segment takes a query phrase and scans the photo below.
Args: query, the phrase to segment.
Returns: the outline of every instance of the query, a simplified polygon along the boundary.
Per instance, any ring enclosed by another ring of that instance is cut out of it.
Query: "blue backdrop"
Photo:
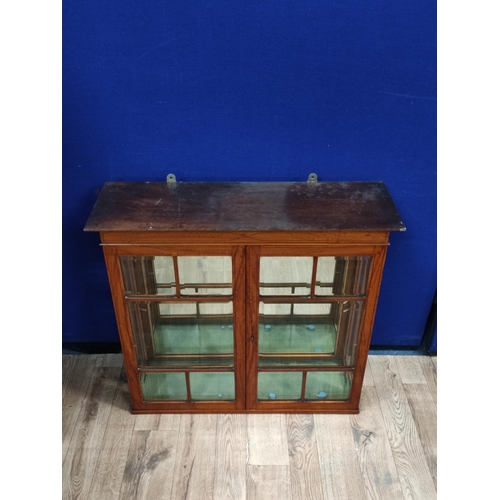
[[[316,172],[320,181],[384,180],[408,229],[406,233],[392,234],[371,345],[415,346],[420,343],[436,288],[436,2],[428,0],[411,1],[385,0],[329,1],[321,0],[198,1],[64,0],[63,7],[63,342],[113,342],[119,340],[98,235],[81,231],[104,181],[163,181],[168,173],[175,173],[179,181],[305,181],[309,173]]]

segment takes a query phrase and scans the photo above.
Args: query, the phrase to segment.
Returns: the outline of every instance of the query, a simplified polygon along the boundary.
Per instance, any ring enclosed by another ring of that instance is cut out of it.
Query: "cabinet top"
[[[311,230],[322,231],[336,230],[402,231],[406,229],[383,182],[181,182],[174,183],[160,182],[107,182],[103,187],[85,227],[85,231],[303,231]]]

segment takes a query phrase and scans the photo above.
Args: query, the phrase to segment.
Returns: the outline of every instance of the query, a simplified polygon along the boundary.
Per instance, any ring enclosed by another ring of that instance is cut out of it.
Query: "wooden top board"
[[[341,230],[404,231],[405,227],[383,182],[175,182],[109,182],[104,185],[85,227],[85,231],[278,231],[318,231]]]

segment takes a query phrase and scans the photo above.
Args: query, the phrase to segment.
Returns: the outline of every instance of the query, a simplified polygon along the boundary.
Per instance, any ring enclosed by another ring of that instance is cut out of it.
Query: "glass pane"
[[[153,258],[154,260],[154,266],[157,289],[156,294],[175,294],[175,278],[173,258],[169,256],[158,256]]]
[[[231,295],[232,291],[232,260],[230,256],[218,256],[206,257],[179,256],[178,260],[179,276],[181,295],[195,295],[199,294],[222,295]]]
[[[173,257],[151,257],[127,256],[125,257],[120,257],[120,264],[125,292],[128,295],[143,295],[147,294],[152,295],[160,294],[165,295],[175,295],[175,279]]]
[[[233,366],[234,360],[234,337],[232,307],[232,303],[154,303],[146,302],[128,302],[128,310],[137,358],[139,366]]]
[[[300,400],[301,396],[302,380],[302,372],[258,372],[258,399],[271,401],[274,400]]]
[[[345,400],[349,399],[352,380],[352,372],[307,372],[305,398],[307,400]]]
[[[181,372],[169,373],[155,373],[149,372],[140,374],[140,381],[144,399],[147,400],[162,400],[166,399],[173,400],[187,400],[187,390],[186,386],[185,373]]]
[[[185,256],[174,257],[170,256],[127,256],[119,258],[126,295],[143,295],[148,294],[169,295],[176,296],[175,261],[177,262],[181,295],[232,295],[232,258],[228,256],[215,256],[211,257]]]
[[[260,257],[260,294],[268,296],[271,295],[297,295],[306,296],[310,295],[313,264],[313,257]]]
[[[260,304],[258,348],[259,352],[259,366],[296,366],[301,365],[352,366],[354,362],[360,331],[363,307],[363,301],[344,301],[325,304],[310,303],[280,304]],[[283,312],[283,306],[287,306],[288,313]],[[274,311],[272,306],[277,306]]]
[[[159,303],[159,309],[160,315],[171,316],[196,316],[200,315],[205,316],[215,316],[219,315],[223,316],[232,315],[232,302],[225,303],[217,302],[206,303],[200,302],[170,302],[168,303]]]
[[[319,257],[318,262],[315,287],[315,295],[364,295],[366,291],[366,287],[370,269],[371,257],[357,257]]]
[[[220,401],[225,400],[235,400],[235,391],[234,374],[231,372],[190,372],[190,387],[192,400],[216,400]]]

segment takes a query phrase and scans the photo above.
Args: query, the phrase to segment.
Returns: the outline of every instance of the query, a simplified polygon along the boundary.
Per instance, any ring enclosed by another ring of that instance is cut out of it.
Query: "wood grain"
[[[421,366],[431,395],[433,399],[435,404],[437,404],[437,371],[435,362],[434,362],[437,358],[423,356],[420,359]]]
[[[367,498],[371,500],[396,500],[402,498],[402,492],[398,473],[387,434],[383,417],[375,387],[365,387],[360,403],[360,414],[349,416],[352,427],[351,431],[355,445],[355,451],[359,459],[359,465],[365,488]]]
[[[323,496],[321,476],[316,439],[314,429],[314,420],[313,415],[304,414],[302,415],[288,415],[287,420],[289,462],[292,498],[312,500],[322,500]]]
[[[95,467],[98,459],[104,435],[112,405],[120,372],[120,368],[96,368],[93,373],[88,394],[84,401],[63,465],[63,477],[68,478],[63,484],[62,499],[86,498],[90,489]]]
[[[248,466],[247,495],[247,500],[293,499],[291,489],[289,470],[289,466],[254,466]]]
[[[426,385],[418,384],[405,384],[404,388],[412,415],[416,425],[418,433],[432,477],[435,486],[437,489],[437,413],[436,404]]]
[[[170,498],[173,483],[174,471],[174,465],[176,461],[176,445],[179,439],[179,434],[171,431],[134,431],[130,445],[129,452],[123,478],[123,483],[119,498],[121,500],[142,500]]]
[[[398,472],[404,499],[423,499],[430,500],[436,498],[436,492],[425,454],[408,403],[401,380],[397,370],[396,361],[392,358],[384,356],[374,356],[372,360],[372,372],[376,383],[377,393],[394,459]]]
[[[247,414],[248,444],[248,465],[289,465],[287,427],[286,415],[282,414]]]
[[[64,365],[62,399],[62,456],[63,462],[66,457],[70,442],[83,405],[85,400],[96,361],[96,356],[71,356],[70,360]]]
[[[131,441],[135,418],[128,410],[129,401],[127,383],[124,370],[122,370],[120,376],[101,447],[93,478],[89,496],[90,499],[109,500],[117,500],[119,497]]]
[[[297,231],[267,231],[263,232],[251,231],[205,231],[201,232],[171,231],[158,232],[146,231],[121,232],[109,231],[100,233],[102,245],[115,244],[173,244],[178,245],[193,244],[197,245],[206,244],[235,244],[242,245],[281,244],[299,246],[303,244],[319,244],[338,245],[346,243],[351,244],[387,244],[390,232],[380,231],[346,231],[333,232],[317,231],[307,231],[307,241],[303,237],[303,232]]]
[[[370,360],[371,356],[368,356],[367,364],[366,366],[363,383],[363,387],[374,387],[375,385],[370,364]]]
[[[183,414],[181,420],[176,462],[174,472],[174,480],[171,498],[191,500],[206,500],[214,498],[215,454],[216,442],[216,433],[217,415],[210,414],[204,415],[189,415]]]
[[[106,356],[82,355],[64,359],[63,399],[73,403],[78,410],[77,419],[72,412],[63,411],[63,426],[70,437],[62,472],[63,498],[101,500],[167,498],[178,499],[285,499],[304,498],[365,500],[433,499],[436,494],[437,474],[435,380],[435,366],[431,358],[419,357],[426,383],[403,384],[402,378],[416,380],[417,369],[400,376],[401,366],[397,358],[370,355],[368,373],[373,372],[373,385],[366,385],[362,393],[359,415],[297,414],[231,414],[207,415],[163,414],[155,422],[153,430],[137,430],[137,416],[130,414],[129,394],[122,368],[102,366],[116,363]],[[86,384],[78,385],[83,374]]]
[[[218,416],[217,421],[217,439],[215,452],[216,456],[216,463],[214,483],[214,499],[221,500],[246,500],[246,461],[247,457],[246,440],[247,416],[239,414],[223,414]]]
[[[346,230],[403,231],[405,227],[383,182],[320,182],[316,183],[298,182],[190,182],[171,184],[163,182],[106,182],[102,189],[84,230],[89,231],[241,231]]]
[[[68,388],[68,378],[70,377],[76,363],[77,356],[73,355],[66,355],[62,357],[61,370],[62,368],[62,374],[61,378],[62,382],[62,391],[61,395],[64,400],[64,396],[67,386]]]
[[[134,431],[154,430],[159,430],[160,420],[161,414],[147,414],[145,415],[136,415],[135,420]],[[167,428],[163,430],[168,430]]]
[[[398,370],[403,384],[426,384],[426,379],[424,375],[420,361],[421,356],[397,356],[395,359]]]
[[[315,414],[314,418],[316,439],[319,455],[324,500],[330,500],[351,499],[362,500],[366,498],[364,484],[357,453],[356,453],[351,424],[349,415],[325,415]]]
[[[102,366],[105,367],[112,367],[121,368],[123,365],[123,355],[120,353],[110,353],[102,355]]]
[[[180,414],[162,414],[158,423],[158,430],[170,430],[180,432],[181,416]]]

